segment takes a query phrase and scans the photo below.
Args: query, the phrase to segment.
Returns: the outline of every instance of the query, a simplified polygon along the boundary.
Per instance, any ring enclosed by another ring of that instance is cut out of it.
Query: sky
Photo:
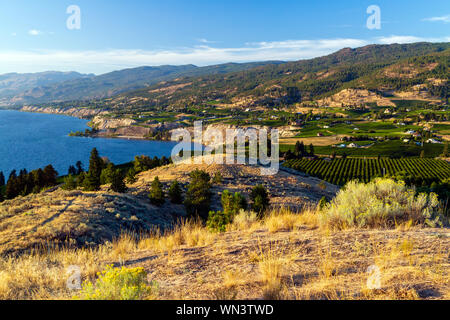
[[[370,44],[408,43],[421,41],[440,42],[450,42],[450,0],[346,0],[334,1],[316,0],[312,1],[294,0],[128,0],[0,0],[0,74],[12,72],[71,71],[100,74],[125,68],[144,66],[194,64],[200,66],[222,63],[273,60],[300,60],[329,54],[345,47],[358,47]],[[381,16],[374,16],[378,11],[368,11],[368,7],[376,5]],[[75,5],[77,10],[66,11]]]

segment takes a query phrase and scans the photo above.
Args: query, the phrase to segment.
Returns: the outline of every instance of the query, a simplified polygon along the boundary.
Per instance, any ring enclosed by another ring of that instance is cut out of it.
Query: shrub
[[[219,172],[215,174],[213,178],[213,183],[216,184],[222,184],[223,180],[222,174]]]
[[[127,183],[132,184],[136,182],[137,180],[136,175],[136,171],[134,168],[134,167],[129,169],[126,175],[126,177],[125,179]]]
[[[250,197],[252,201],[252,210],[257,213],[261,218],[265,212],[268,208],[270,204],[270,202],[268,194],[264,186],[262,185],[258,185],[253,188],[251,192]]]
[[[143,268],[129,268],[123,267],[119,269],[109,265],[106,270],[98,274],[98,278],[95,285],[88,281],[83,283],[83,284],[80,296],[76,297],[77,299],[86,300],[142,300],[151,297],[157,293],[158,288],[156,283],[147,284],[147,274]]]
[[[210,189],[211,189],[210,177],[208,173],[198,170],[196,170],[190,173],[191,180],[186,193],[186,198],[184,203],[189,217],[199,217],[205,220],[208,218],[208,214],[210,209],[211,193]]]
[[[318,204],[318,209],[320,210],[324,210],[322,209],[326,208],[328,202],[326,197],[324,195],[320,200]]]
[[[74,177],[70,174],[64,178],[64,184],[62,188],[63,189],[69,191],[73,190],[77,188],[77,184]]]
[[[428,221],[434,217],[438,210],[439,202],[436,194],[432,193],[428,195],[424,193],[416,195],[415,189],[406,187],[405,182],[397,182],[391,179],[378,178],[367,184],[361,183],[353,181],[347,184],[337,195],[321,214],[321,219],[322,223],[335,228],[394,226],[397,222],[406,221],[412,221],[417,224],[422,224]]]
[[[209,230],[213,232],[225,232],[226,230],[227,225],[231,223],[231,217],[227,214],[223,212],[219,211],[215,212],[216,211],[210,211],[206,225]]]
[[[239,213],[241,209],[246,211],[247,207],[247,201],[243,195],[241,193],[237,192],[233,195],[232,193],[227,190],[224,190],[221,197],[221,201],[224,213],[228,214],[231,218],[232,218]]]
[[[163,187],[158,177],[155,177],[154,180],[151,185],[150,191],[150,195],[149,195],[151,203],[155,205],[160,206],[165,203],[164,197],[164,193],[162,187]]]
[[[182,191],[181,187],[178,181],[174,181],[169,188],[168,194],[170,199],[171,203],[176,204],[180,204],[183,202]]]

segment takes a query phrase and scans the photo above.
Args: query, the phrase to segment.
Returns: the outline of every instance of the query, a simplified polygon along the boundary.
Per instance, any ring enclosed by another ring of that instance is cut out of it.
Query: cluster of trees
[[[289,148],[285,153],[284,156],[285,160],[300,159],[304,157],[315,157],[314,148],[313,144],[309,144],[308,151],[307,149],[303,142],[301,142],[297,141],[295,145],[293,153]]]
[[[40,169],[29,172],[25,169],[21,170],[18,175],[16,170],[13,170],[10,174],[6,183],[4,174],[0,171],[0,201],[7,199],[13,199],[19,196],[25,196],[32,193],[40,193],[43,189],[52,187],[57,184],[57,178],[58,174],[54,168],[50,164],[43,169]]]
[[[153,159],[147,156],[136,156],[132,167],[127,171],[117,168],[113,163],[101,158],[96,148],[94,148],[91,152],[89,163],[89,170],[85,173],[81,162],[77,162],[76,166],[69,166],[68,175],[64,179],[64,184],[63,188],[67,190],[72,190],[78,188],[82,188],[86,191],[98,191],[102,185],[110,184],[111,191],[122,193],[127,191],[126,183],[133,184],[136,180],[136,174],[170,163],[170,159],[163,157],[161,159],[154,157]]]
[[[223,211],[214,212],[210,211],[211,207],[212,187],[212,183],[221,183],[222,179],[221,174],[216,174],[213,178],[207,173],[198,169],[190,173],[190,180],[183,200],[183,189],[178,181],[174,181],[170,186],[167,193],[171,203],[176,204],[184,204],[188,218],[200,219],[206,221],[207,225],[211,230],[222,231],[225,226],[233,221],[234,217],[242,210],[247,210],[249,207],[247,200],[241,193],[237,192],[233,194],[227,190],[222,193],[221,200]],[[267,190],[261,185],[257,185],[252,190],[250,196],[251,204],[250,208],[253,212],[257,213],[259,217],[263,217],[270,204],[270,200]],[[164,204],[166,200],[166,193],[163,185],[157,176],[151,184],[149,196],[150,202],[154,205],[160,206]]]

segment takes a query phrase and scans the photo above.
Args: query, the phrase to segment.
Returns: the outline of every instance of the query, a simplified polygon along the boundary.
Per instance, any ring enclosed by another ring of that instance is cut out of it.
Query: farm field
[[[450,178],[450,164],[442,160],[426,159],[335,159],[331,161],[327,161],[319,159],[315,160],[303,159],[291,160],[284,163],[285,167],[300,171],[319,178],[336,185],[343,185],[352,180],[358,180],[368,182],[375,177],[380,177],[385,175],[392,176],[403,176],[407,180],[416,184],[439,182]]]
[[[425,143],[423,147],[411,143],[407,144],[399,140],[387,140],[389,141],[378,142],[374,142],[374,145],[366,148],[341,148],[330,146],[314,146],[315,153],[319,155],[331,155],[335,152],[337,156],[341,156],[345,155],[355,157],[378,157],[378,156],[395,158],[406,157],[419,157],[423,150],[426,158],[431,158],[438,157],[444,151],[444,144],[437,144]],[[280,144],[280,151],[285,153],[289,148],[292,152],[294,149],[294,145]],[[367,145],[369,141],[355,141],[355,143],[361,146]],[[300,141],[304,141],[301,138]]]

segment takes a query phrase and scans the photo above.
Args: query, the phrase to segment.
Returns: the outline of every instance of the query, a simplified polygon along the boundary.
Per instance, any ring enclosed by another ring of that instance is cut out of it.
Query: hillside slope
[[[172,205],[168,200],[161,208],[151,205],[148,196],[151,182],[158,175],[166,190],[175,178],[186,187],[189,180],[189,173],[196,169],[204,170],[213,175],[219,172],[223,175],[224,182],[213,187],[212,210],[221,210],[220,197],[222,191],[226,189],[235,192],[242,192],[247,198],[253,186],[263,184],[267,189],[271,197],[272,207],[288,207],[298,210],[316,203],[324,196],[331,199],[339,189],[335,186],[327,183],[321,183],[320,179],[298,176],[280,171],[276,176],[260,176],[260,168],[240,165],[193,165],[181,164],[157,168],[140,174],[136,183],[130,186],[127,194],[117,194],[109,191],[107,186],[103,186],[102,191],[94,192],[56,190],[14,199],[0,203],[0,254],[16,253],[43,246],[51,242],[53,246],[64,245],[72,246],[95,245],[118,238],[122,232],[148,232],[156,228],[163,230],[169,227],[181,217],[186,215],[184,205]]]
[[[153,107],[163,108],[168,106],[182,108],[188,105],[204,104],[212,101],[223,106],[237,107],[260,106],[272,107],[294,104],[300,102],[310,102],[333,94],[347,88],[364,88],[387,93],[412,89],[414,85],[428,85],[429,95],[444,99],[448,96],[449,59],[450,43],[434,44],[428,42],[402,45],[374,45],[353,49],[348,48],[324,57],[281,64],[264,66],[224,75],[209,75],[172,80],[154,85],[146,89],[123,94],[99,103],[104,107],[112,109],[122,107],[125,102],[128,109],[140,110]],[[403,76],[407,71],[413,78]]]
[[[145,87],[159,82],[171,80],[182,77],[188,77],[199,76],[207,74],[220,74],[238,71],[265,65],[278,64],[279,62],[269,62],[244,63],[242,64],[233,63],[209,66],[205,67],[198,67],[193,65],[146,67],[142,67],[120,70],[97,76],[73,77],[62,78],[58,81],[41,81],[29,82],[27,86],[21,86],[14,89],[16,90],[10,90],[10,82],[4,84],[4,88],[5,94],[0,90],[0,105],[17,105],[52,102],[94,99],[109,97],[120,93]],[[36,75],[31,74],[29,75],[19,75],[23,78],[30,79]],[[0,79],[0,89],[2,83]]]

